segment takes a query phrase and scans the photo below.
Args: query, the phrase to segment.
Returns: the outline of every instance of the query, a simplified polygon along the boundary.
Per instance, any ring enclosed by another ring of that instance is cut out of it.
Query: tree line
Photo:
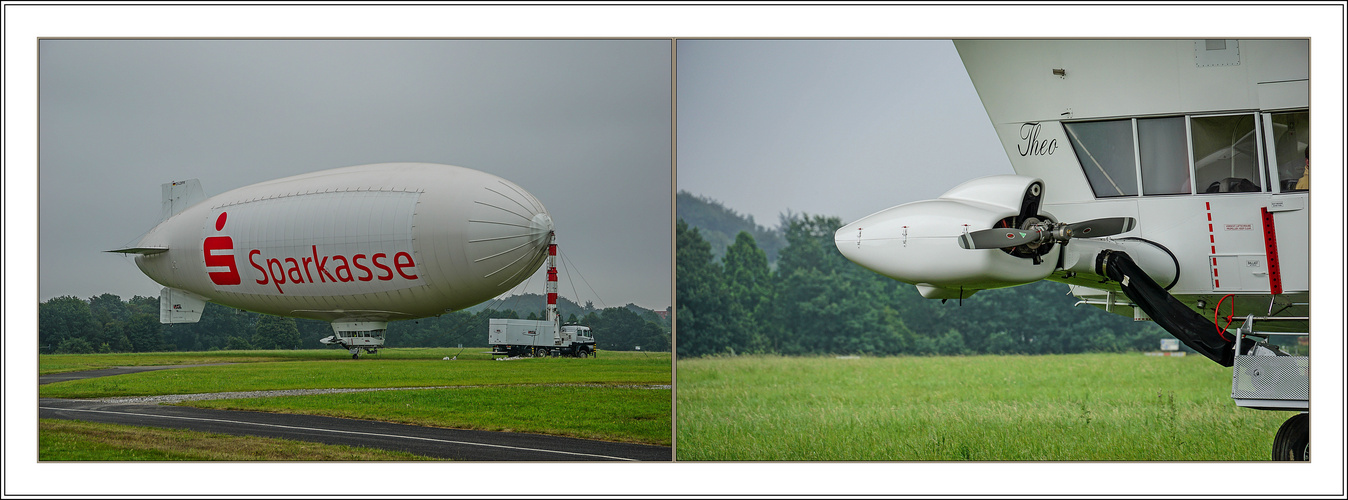
[[[105,293],[86,300],[71,296],[54,297],[38,305],[39,352],[44,353],[90,353],[275,349],[311,349],[328,348],[319,340],[333,334],[330,325],[323,321],[275,316],[242,310],[207,302],[199,323],[159,324],[159,301],[157,297],[136,296],[124,301],[117,295]],[[457,311],[437,317],[389,322],[385,335],[387,347],[446,347],[487,345],[487,321],[491,318],[522,318],[514,309],[490,309]],[[648,311],[638,314],[632,305],[599,309],[587,304],[584,308],[574,309],[564,321],[591,327],[598,348],[610,350],[632,350],[639,346],[644,350],[669,351],[671,337],[667,321]],[[527,311],[527,319],[542,319],[544,312]]]
[[[700,230],[680,218],[676,223],[677,356],[685,357],[744,353],[916,355],[1037,354],[1154,350],[1169,334],[1154,324],[1104,312],[1092,306],[1074,307],[1076,299],[1068,293],[1066,285],[1044,281],[1012,288],[981,291],[967,299],[943,301],[922,298],[913,286],[887,278],[850,262],[835,249],[834,231],[843,225],[840,218],[800,214],[783,218],[785,245],[779,252],[774,271],[751,233],[740,231],[721,259],[716,259]]]

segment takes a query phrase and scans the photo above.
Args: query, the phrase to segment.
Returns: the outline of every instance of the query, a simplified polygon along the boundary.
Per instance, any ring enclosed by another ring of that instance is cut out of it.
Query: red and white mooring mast
[[[549,236],[547,281],[546,290],[547,294],[546,315],[546,320],[552,324],[554,333],[560,335],[560,325],[559,316],[557,308],[557,297],[558,275],[556,266],[557,246],[555,242],[555,231],[549,235]]]

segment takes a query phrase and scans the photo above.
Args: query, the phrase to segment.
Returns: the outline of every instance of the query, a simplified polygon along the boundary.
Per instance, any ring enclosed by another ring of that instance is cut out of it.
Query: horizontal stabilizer
[[[205,196],[198,178],[161,184],[162,196],[161,219],[165,220],[191,206],[205,200]]]
[[[206,303],[210,299],[183,290],[165,287],[160,290],[160,322],[164,324],[183,323],[198,323]]]
[[[166,247],[133,247],[129,248],[125,248],[112,250],[108,250],[105,252],[114,253],[134,254],[147,255],[162,253],[168,250]]]

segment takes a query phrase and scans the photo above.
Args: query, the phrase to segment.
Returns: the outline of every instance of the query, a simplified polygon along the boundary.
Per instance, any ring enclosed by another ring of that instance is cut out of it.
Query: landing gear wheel
[[[1277,461],[1309,461],[1309,413],[1299,413],[1286,420],[1281,426],[1275,435],[1272,454],[1272,460]]]

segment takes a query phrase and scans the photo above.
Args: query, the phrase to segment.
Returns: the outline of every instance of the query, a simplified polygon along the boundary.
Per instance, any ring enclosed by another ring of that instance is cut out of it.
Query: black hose
[[[1231,367],[1234,363],[1234,341],[1225,339],[1222,332],[1210,319],[1198,314],[1170,294],[1153,280],[1124,252],[1106,250],[1097,258],[1096,273],[1119,282],[1124,293],[1159,325],[1190,348],[1225,367]],[[1253,345],[1253,341],[1244,339],[1242,353]]]

